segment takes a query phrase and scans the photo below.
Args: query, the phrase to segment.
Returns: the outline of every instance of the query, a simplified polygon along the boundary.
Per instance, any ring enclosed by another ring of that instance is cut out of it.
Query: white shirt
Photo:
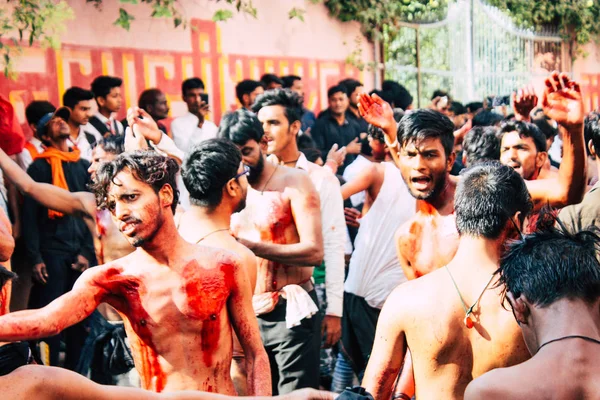
[[[74,141],[71,136],[70,140],[71,143],[75,145],[80,151],[80,156],[84,159],[91,162],[92,160],[92,147],[87,138],[84,130],[84,126],[80,126],[78,136]],[[100,139],[96,137],[96,140],[101,140],[101,136]],[[91,134],[91,132],[87,132]]]
[[[296,168],[301,169],[307,172],[319,195],[321,210],[325,272],[325,284],[327,300],[327,306],[326,315],[342,317],[343,300],[345,265],[344,258],[347,232],[344,213],[343,199],[341,193],[340,183],[330,170],[308,161],[302,152],[296,163]],[[278,158],[271,154],[269,160],[279,164]]]
[[[403,272],[396,254],[394,239],[395,233],[398,228],[415,215],[416,211],[416,201],[409,191],[397,167],[391,162],[385,162],[384,181],[378,195],[367,213],[360,221],[360,226],[355,241],[355,250],[351,257],[348,276],[345,283],[345,291],[364,298],[371,307],[381,309],[385,301],[393,289],[407,280]]]
[[[21,168],[26,171],[33,161],[32,155],[28,149],[24,148],[21,153],[19,153],[17,157],[17,161]],[[36,149],[39,153],[43,153],[44,149],[43,143],[38,139],[33,136],[29,141],[29,143],[33,144]]]
[[[114,133],[121,135],[124,134],[124,128],[120,121],[116,120],[112,114],[109,119],[105,117],[105,116],[98,112],[94,116],[97,118],[108,127],[108,122],[110,122],[110,126],[113,127],[116,125],[117,132]],[[85,131],[95,136],[98,142],[103,137],[102,133],[97,130],[92,124],[88,122],[89,123],[83,126]]]
[[[372,162],[363,156],[359,154],[355,160],[349,165],[345,169],[343,173],[343,177],[346,182],[349,182],[355,179],[363,170],[367,166]],[[361,191],[351,196],[350,197],[351,202],[354,207],[358,207],[359,205],[364,204],[366,197],[365,191]]]
[[[197,144],[205,140],[217,137],[218,128],[212,121],[205,120],[201,128],[198,127],[199,119],[196,115],[189,112],[184,115],[173,120],[171,124],[171,132],[176,146],[183,151],[186,152],[195,144]]]

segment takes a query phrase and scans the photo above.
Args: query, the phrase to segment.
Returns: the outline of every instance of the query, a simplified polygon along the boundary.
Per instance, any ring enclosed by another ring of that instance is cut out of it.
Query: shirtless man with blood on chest
[[[321,320],[318,314],[317,299],[311,279],[314,265],[319,265],[323,258],[323,244],[319,197],[307,173],[303,171],[271,163],[266,160],[267,141],[261,124],[256,115],[246,110],[239,110],[224,117],[219,130],[219,135],[232,141],[241,150],[243,161],[250,169],[248,180],[250,184],[245,209],[232,217],[231,227],[238,240],[257,255],[257,283],[254,293],[254,309],[258,317],[262,338],[270,360],[273,379],[273,392],[286,393],[302,387],[318,387]]]
[[[359,108],[364,118],[370,123],[383,129],[390,150],[410,191],[417,200],[417,212],[416,217],[400,228],[397,234],[397,245],[400,262],[408,279],[417,278],[445,265],[453,257],[458,245],[458,237],[454,223],[453,202],[457,179],[449,175],[455,157],[452,148],[454,139],[452,122],[443,115],[431,110],[418,110],[405,116],[397,127],[390,105],[375,95],[361,94]],[[555,72],[545,81],[546,87],[542,102],[544,114],[558,123],[563,133],[563,159],[556,179],[525,181],[536,209],[547,204],[553,207],[561,207],[581,201],[585,184],[585,150],[583,138],[583,103],[579,85],[566,76]]]
[[[254,394],[270,394],[267,357],[264,353],[251,307],[251,288],[237,256],[224,250],[190,244],[178,235],[173,218],[177,197],[175,178],[178,168],[175,161],[150,151],[119,155],[113,162],[103,164],[96,173],[95,194],[99,206],[108,208],[120,230],[137,249],[132,254],[108,264],[87,270],[71,291],[40,310],[31,310],[9,314],[0,318],[0,341],[12,341],[30,339],[56,333],[88,316],[100,303],[105,302],[114,307],[123,318],[143,388],[155,391],[196,390],[235,394],[229,374],[231,359],[231,325],[241,339],[252,369],[249,391]]]

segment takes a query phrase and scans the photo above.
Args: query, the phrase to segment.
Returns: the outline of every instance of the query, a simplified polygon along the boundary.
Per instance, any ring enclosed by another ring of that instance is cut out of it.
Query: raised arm
[[[0,342],[10,342],[37,339],[56,335],[65,329],[81,321],[91,314],[103,300],[106,294],[105,290],[96,283],[96,275],[105,267],[96,267],[83,273],[77,281],[71,291],[61,296],[41,309],[27,310],[10,313],[0,317]]]
[[[322,227],[320,209],[320,203],[318,194],[307,174],[299,172],[293,177],[295,186],[286,188],[285,192],[290,199],[291,209],[299,236],[299,243],[291,244],[278,244],[259,242],[252,242],[241,239],[237,239],[256,254],[259,257],[289,265],[300,266],[313,266],[321,264],[324,252],[323,247]]]
[[[391,106],[376,94],[370,96],[365,93],[361,93],[359,96],[358,110],[362,117],[369,123],[383,130],[386,144],[390,150],[390,154],[398,166],[399,164],[399,157],[398,159],[399,146],[397,140],[397,125],[394,118]]]
[[[43,183],[37,182],[30,176],[3,151],[0,148],[0,167],[5,175],[23,194],[32,198],[45,207],[65,214],[94,219],[95,209],[95,199],[93,193],[83,192],[72,192],[47,183]]]
[[[133,129],[127,133],[128,139],[132,137],[141,140],[145,139],[150,142],[155,149],[173,158],[180,164],[184,158],[184,152],[178,148],[170,137],[161,131],[156,123],[146,111],[138,107],[133,107],[128,110],[127,117],[129,126]],[[141,144],[138,141],[128,140],[131,144],[136,143],[137,147]]]
[[[407,350],[405,334],[403,326],[405,315],[397,304],[410,304],[402,292],[404,288],[402,286],[397,288],[391,293],[383,307],[378,320],[373,349],[363,378],[362,385],[376,399],[390,399],[395,382],[401,367]]]
[[[15,245],[15,241],[12,235],[11,226],[10,221],[3,210],[0,207],[0,262],[3,262],[9,260],[14,250]]]
[[[556,208],[562,207],[580,202],[584,193],[586,182],[586,158],[583,131],[584,110],[581,92],[579,84],[571,80],[564,74],[554,73],[546,81],[546,86],[542,103],[545,114],[558,123],[562,134],[563,146],[563,156],[557,179],[526,181],[527,186],[534,202],[535,208],[539,208],[546,204]]]
[[[248,394],[270,396],[272,392],[270,367],[268,357],[262,342],[256,317],[252,305],[252,295],[253,291],[246,270],[252,268],[252,265],[242,265],[240,260],[235,263],[233,287],[228,302],[228,309],[231,319],[232,325],[238,338],[243,348],[246,362]],[[255,259],[251,262],[255,263]]]

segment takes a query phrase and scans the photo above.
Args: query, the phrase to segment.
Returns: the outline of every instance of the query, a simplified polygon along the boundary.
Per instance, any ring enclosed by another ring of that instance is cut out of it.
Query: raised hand
[[[569,79],[567,75],[563,73],[559,74],[555,70],[545,82],[546,87],[544,92],[542,104],[545,115],[554,120],[560,125],[568,129],[573,126],[582,125],[584,120],[584,109],[581,91],[579,84]]]
[[[343,165],[346,155],[347,154],[346,147],[343,147],[338,149],[338,144],[333,144],[332,147],[328,153],[327,156],[326,163],[327,161],[331,161],[338,167],[342,165]]]
[[[530,121],[530,114],[533,109],[537,106],[538,102],[538,98],[533,87],[530,85],[518,90],[517,92],[513,92],[511,97],[517,120]]]
[[[376,94],[370,96],[365,93],[360,93],[358,100],[358,109],[361,116],[369,123],[384,130],[391,128],[395,128],[396,124],[394,119],[392,107]]]
[[[158,144],[162,137],[162,133],[153,119],[146,111],[138,107],[132,107],[128,109],[127,116],[128,125],[133,129],[134,134],[137,136],[139,132],[145,139],[150,140],[156,144]]]
[[[142,150],[148,148],[148,145],[144,137],[139,131],[138,127],[134,125],[134,129],[128,126],[125,131],[124,146],[126,152],[132,152],[138,150]]]

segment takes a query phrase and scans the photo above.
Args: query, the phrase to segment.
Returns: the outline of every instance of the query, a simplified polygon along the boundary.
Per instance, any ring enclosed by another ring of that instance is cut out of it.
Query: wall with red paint
[[[364,62],[372,61],[373,46],[363,38],[358,23],[342,23],[330,17],[325,7],[302,0],[277,1],[273,0],[253,0],[258,12],[257,19],[234,12],[234,18],[225,22],[213,23],[211,18],[215,11],[226,6],[213,0],[181,0],[182,9],[190,25],[185,29],[174,29],[171,21],[150,18],[151,9],[142,4],[134,6],[106,0],[101,11],[80,0],[68,0],[77,17],[68,23],[61,50],[43,49],[38,46],[27,48],[16,61],[18,79],[14,81],[0,75],[0,94],[8,97],[13,104],[21,122],[25,123],[24,108],[33,99],[46,99],[58,105],[65,90],[73,85],[88,88],[94,77],[105,73],[124,78],[123,91],[125,104],[118,117],[124,117],[126,108],[137,104],[138,95],[146,88],[157,87],[166,93],[171,106],[171,116],[175,117],[186,112],[186,107],[181,98],[180,84],[183,80],[193,76],[202,77],[210,95],[211,119],[218,121],[224,112],[237,108],[234,89],[237,82],[245,78],[258,79],[263,73],[270,72],[280,75],[295,74],[302,76],[305,84],[305,105],[316,112],[327,107],[326,91],[329,87],[345,77],[353,77],[363,81],[367,89],[373,88],[373,74],[361,71],[345,63],[345,59],[356,47],[356,40],[360,41]],[[112,25],[118,14],[119,7],[124,7],[136,17],[129,32]],[[293,7],[306,8],[305,22],[289,19],[287,13]]]
[[[580,82],[584,98],[585,106],[587,112],[600,108],[600,46],[594,44],[590,44],[584,47],[584,51],[585,57],[581,56],[574,62],[573,66],[574,78]]]

